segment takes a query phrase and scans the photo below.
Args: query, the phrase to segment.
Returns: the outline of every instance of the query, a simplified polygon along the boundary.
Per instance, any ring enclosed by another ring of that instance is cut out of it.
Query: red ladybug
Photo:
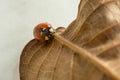
[[[41,44],[42,43],[47,42],[51,40],[52,39],[53,39],[55,31],[54,30],[51,25],[52,24],[46,23],[41,23],[37,25],[34,29],[34,35],[35,39],[39,40]]]

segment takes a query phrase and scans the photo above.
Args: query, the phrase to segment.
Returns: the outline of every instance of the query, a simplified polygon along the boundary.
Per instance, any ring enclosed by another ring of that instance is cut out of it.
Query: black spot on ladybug
[[[40,27],[39,32],[43,32],[43,28],[41,28]]]

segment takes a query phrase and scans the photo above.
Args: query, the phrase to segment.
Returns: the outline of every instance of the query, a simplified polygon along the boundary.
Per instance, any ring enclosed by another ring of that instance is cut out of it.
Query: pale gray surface
[[[35,25],[36,25],[40,22],[48,22],[52,24],[53,24],[54,28],[60,26],[66,26],[75,19],[75,18],[77,14],[77,10],[78,4],[80,0],[0,0],[0,80],[19,80],[19,60],[20,54],[22,50],[25,45],[29,41],[33,38],[33,34],[32,31]]]

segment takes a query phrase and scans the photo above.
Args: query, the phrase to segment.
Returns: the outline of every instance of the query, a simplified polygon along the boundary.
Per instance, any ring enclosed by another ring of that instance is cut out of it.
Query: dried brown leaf
[[[40,44],[38,41],[34,40],[30,41],[25,47],[22,53],[20,60],[20,79],[23,80],[120,80],[120,28],[120,0],[81,0],[81,2],[79,6],[78,16],[77,17],[61,35],[62,36],[56,35],[54,40],[49,44],[48,45]],[[58,29],[57,28],[58,33],[65,30],[62,28]]]

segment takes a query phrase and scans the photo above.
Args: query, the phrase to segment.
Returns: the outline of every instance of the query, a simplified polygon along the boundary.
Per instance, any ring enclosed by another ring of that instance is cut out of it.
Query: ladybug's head
[[[55,33],[53,28],[52,28],[51,24],[47,23],[42,23],[38,25],[34,28],[34,35],[35,39],[39,40],[41,43],[42,43],[51,39],[52,37],[53,39],[53,34]]]

